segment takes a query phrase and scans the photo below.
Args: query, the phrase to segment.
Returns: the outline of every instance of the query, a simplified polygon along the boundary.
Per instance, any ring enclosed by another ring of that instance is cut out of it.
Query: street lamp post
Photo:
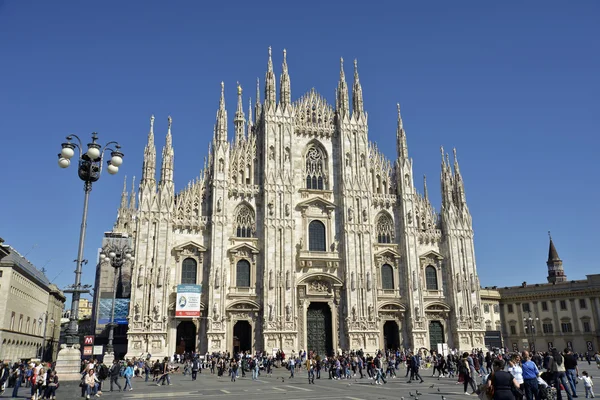
[[[117,245],[113,244],[109,244],[100,255],[101,262],[104,261],[109,261],[114,270],[113,289],[113,293],[111,309],[111,316],[109,324],[108,323],[109,331],[108,344],[106,350],[106,354],[114,354],[114,348],[113,344],[114,336],[114,330],[115,324],[114,319],[118,274],[125,261],[134,261],[133,251],[128,244]]]
[[[527,311],[528,317],[523,318],[525,330],[529,337],[530,342],[529,346],[529,350],[531,351],[535,351],[535,322],[539,321],[539,318],[535,317],[532,317],[532,315],[531,311]]]
[[[72,293],[72,299],[69,325],[66,331],[66,344],[79,353],[79,349],[72,346],[79,344],[78,329],[79,302],[82,293],[89,293],[89,285],[81,285],[82,265],[87,262],[84,258],[84,246],[86,230],[89,196],[92,189],[92,184],[100,179],[103,165],[104,154],[107,150],[111,152],[111,158],[107,163],[107,170],[109,174],[116,174],[123,161],[123,154],[120,150],[120,145],[114,141],[108,142],[103,148],[97,141],[97,135],[95,131],[92,135],[92,142],[87,144],[87,150],[84,149],[81,139],[75,135],[70,135],[66,137],[67,142],[62,143],[62,149],[58,156],[58,163],[61,168],[68,168],[75,153],[75,148],[79,151],[78,164],[78,176],[84,183],[84,199],[82,220],[79,239],[78,254],[76,261],[75,282],[65,293]],[[66,371],[61,376],[63,380],[72,371]],[[75,137],[76,142],[72,142]],[[75,368],[71,365],[71,369]]]

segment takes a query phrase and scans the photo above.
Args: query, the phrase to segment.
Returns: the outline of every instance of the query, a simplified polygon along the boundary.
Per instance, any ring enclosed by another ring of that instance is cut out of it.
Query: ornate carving
[[[215,302],[212,309],[213,313],[213,320],[215,321],[219,320],[219,311],[218,302]]]
[[[273,307],[274,309],[273,303],[269,303],[268,308],[268,321],[273,321]]]
[[[215,288],[219,288],[220,286],[220,270],[218,267],[215,272]]]
[[[372,285],[371,277],[371,273],[369,272],[368,271],[366,276],[367,282],[366,281],[367,291],[371,291]]]
[[[272,268],[269,272],[268,282],[269,288],[269,289],[273,289],[274,287],[273,272]]]
[[[286,315],[286,321],[291,321],[291,306],[288,302],[285,307]]]
[[[291,287],[291,275],[290,271],[287,271],[286,274],[286,288],[288,291]]]
[[[369,321],[373,321],[373,309],[374,311],[373,305],[369,305],[368,308],[368,317]]]
[[[291,205],[287,204],[285,206],[285,216],[289,217],[291,212],[290,211],[290,206]]]
[[[363,209],[362,213],[363,221],[364,222],[366,222],[368,219],[368,214],[366,209]]]
[[[134,305],[134,319],[135,321],[139,321],[140,319],[141,307],[139,302],[136,302]]]
[[[355,289],[355,273],[353,272],[351,272],[351,290],[354,291]]]
[[[330,288],[330,284],[326,281],[314,280],[310,282],[309,287],[310,290],[316,292],[329,292]]]
[[[349,207],[348,212],[348,221],[352,222],[353,221],[354,213],[353,207]]]
[[[157,282],[156,285],[158,288],[162,287],[163,280],[162,277],[162,268],[160,265],[158,268],[157,278]]]

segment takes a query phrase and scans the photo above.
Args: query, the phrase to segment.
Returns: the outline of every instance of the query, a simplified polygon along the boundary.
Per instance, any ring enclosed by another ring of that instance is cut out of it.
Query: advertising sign
[[[177,286],[177,296],[175,317],[188,318],[200,317],[200,301],[202,285],[181,284]]]
[[[92,356],[93,354],[93,346],[84,346],[83,349],[83,355],[86,356]]]
[[[130,299],[119,298],[115,299],[114,323],[118,325],[128,325],[127,316],[128,316]],[[98,324],[104,325],[110,323],[112,304],[112,298],[99,298]]]
[[[93,348],[93,355],[100,355],[104,354],[103,350],[103,346],[101,345],[94,345]]]

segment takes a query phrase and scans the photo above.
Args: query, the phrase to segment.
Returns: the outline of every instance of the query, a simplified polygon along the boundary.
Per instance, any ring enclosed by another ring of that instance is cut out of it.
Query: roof
[[[548,260],[548,262],[557,261],[561,261],[558,255],[557,251],[551,238],[550,239]]]
[[[29,261],[23,256],[19,253],[13,248],[9,246],[10,248],[10,253],[6,257],[2,259],[1,263],[5,264],[9,263],[18,266],[35,281],[39,284],[46,287],[46,288],[50,289],[50,282],[43,272],[39,270]]]

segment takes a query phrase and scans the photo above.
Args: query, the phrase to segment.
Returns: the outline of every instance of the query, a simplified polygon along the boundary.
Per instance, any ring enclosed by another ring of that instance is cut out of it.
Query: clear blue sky
[[[56,155],[65,136],[73,132],[87,139],[91,131],[99,131],[101,141],[119,140],[127,156],[117,177],[105,174],[92,191],[85,257],[94,261],[103,233],[113,227],[124,175],[140,177],[149,116],[155,113],[158,154],[164,144],[168,114],[172,114],[177,190],[199,174],[212,134],[221,81],[225,82],[230,120],[235,110],[235,82],[239,80],[247,95],[254,97],[256,77],[264,78],[268,45],[273,47],[277,77],[281,69],[281,51],[287,47],[292,90],[295,100],[313,86],[333,103],[339,72],[339,56],[346,58],[346,75],[351,78],[351,59],[358,58],[371,136],[391,159],[395,158],[396,102],[401,102],[416,184],[422,190],[422,175],[427,173],[430,195],[439,209],[439,146],[457,147],[475,231],[477,265],[483,285],[510,285],[546,281],[547,231],[551,230],[569,279],[600,272],[597,250],[600,239],[599,197],[600,53],[600,1],[557,2],[551,1],[506,2],[444,1],[383,2],[353,1],[243,2],[157,1],[12,1],[0,1],[0,132],[2,140],[0,210],[0,236],[40,267],[61,287],[72,282],[83,196],[82,184],[74,168],[59,170]],[[85,268],[84,281],[93,283],[92,262]]]

